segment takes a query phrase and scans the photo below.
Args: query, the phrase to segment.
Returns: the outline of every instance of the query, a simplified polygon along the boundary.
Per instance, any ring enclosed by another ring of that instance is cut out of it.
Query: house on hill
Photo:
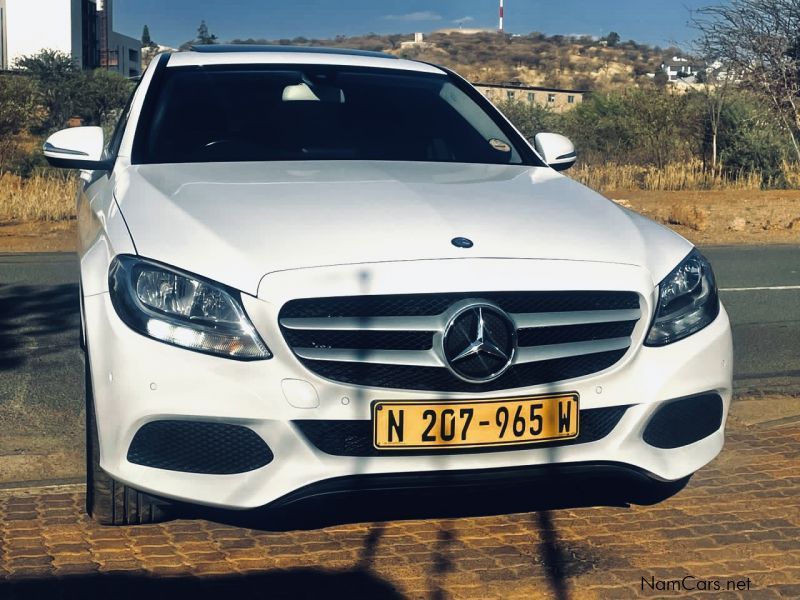
[[[673,82],[692,78],[691,84],[696,79],[697,75],[703,68],[692,64],[689,59],[680,57],[674,57],[669,61],[662,63],[661,68],[668,77],[668,81]]]
[[[500,84],[486,83],[473,83],[474,87],[493,103],[497,104],[510,101],[534,104],[548,108],[560,113],[571,109],[583,102],[584,98],[589,92],[582,90],[573,90],[524,85],[518,82]]]

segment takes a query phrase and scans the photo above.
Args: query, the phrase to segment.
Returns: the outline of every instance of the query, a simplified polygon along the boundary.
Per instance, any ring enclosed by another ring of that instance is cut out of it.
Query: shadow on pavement
[[[571,597],[568,581],[574,576],[592,568],[591,559],[575,554],[571,546],[559,539],[551,510],[595,506],[627,506],[625,499],[640,493],[632,484],[608,479],[568,481],[555,477],[541,481],[539,486],[514,486],[503,491],[466,492],[458,489],[446,492],[406,495],[395,492],[364,497],[357,510],[344,499],[326,499],[316,507],[308,503],[267,516],[263,511],[220,520],[235,524],[274,530],[304,529],[354,521],[365,522],[377,514],[382,519],[470,517],[518,512],[534,513],[519,521],[521,530],[530,532],[530,542],[535,551],[530,564],[535,569],[543,569],[556,600],[566,600]],[[361,552],[350,569],[332,570],[309,568],[266,569],[249,573],[197,577],[179,572],[192,567],[178,567],[179,574],[105,573],[54,576],[47,573],[0,584],[0,598],[11,600],[46,598],[50,600],[137,599],[155,600],[181,598],[204,599],[314,599],[323,598],[370,599],[399,599],[404,597],[397,588],[372,570],[381,544],[392,544],[385,539],[386,524],[372,523],[362,543]],[[453,570],[459,542],[456,524],[450,520],[436,524],[438,532],[427,548],[433,558],[426,574],[428,591],[425,597],[434,600],[448,598],[445,582]],[[194,515],[224,517],[225,513]],[[310,515],[327,516],[323,519],[310,520]]]
[[[343,571],[339,572],[316,569],[288,569],[270,571],[249,575],[211,576],[200,579],[195,577],[175,577],[159,579],[155,576],[124,574],[101,574],[70,576],[59,579],[20,581],[9,584],[0,584],[0,597],[10,600],[32,600],[40,598],[50,600],[87,600],[102,599],[171,600],[189,598],[193,600],[296,599],[304,600],[330,598],[391,600],[404,598],[391,584],[364,570]]]
[[[63,349],[65,340],[58,338],[69,332],[75,332],[74,336],[69,337],[69,343],[78,344],[77,334],[79,326],[79,301],[77,284],[64,284],[51,286],[9,285],[0,285],[0,371],[15,369],[25,364],[35,352],[37,356]]]

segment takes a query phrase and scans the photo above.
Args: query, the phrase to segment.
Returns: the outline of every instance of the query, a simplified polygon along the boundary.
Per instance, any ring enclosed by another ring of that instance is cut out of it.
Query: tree
[[[218,39],[216,35],[210,33],[205,21],[203,20],[198,28],[197,43],[205,45],[216,44]]]
[[[81,72],[69,54],[54,50],[46,49],[36,54],[19,58],[15,63],[15,68],[30,75],[37,84],[39,103],[46,108],[47,116],[44,120],[43,125],[46,129],[60,129],[75,112],[80,103],[81,89]]]
[[[547,107],[536,104],[512,100],[506,100],[498,104],[498,107],[505,115],[520,131],[526,138],[530,139],[540,132],[552,131],[558,128],[557,122],[558,116]]]
[[[716,170],[719,166],[718,161],[719,153],[718,153],[720,129],[723,113],[727,105],[730,95],[732,84],[731,72],[726,69],[722,69],[720,63],[713,63],[697,74],[703,73],[698,79],[703,85],[703,96],[707,113],[709,134],[711,139],[711,167]]]
[[[141,41],[143,47],[147,48],[155,45],[152,40],[151,37],[148,25],[145,24],[143,30]]]
[[[614,47],[621,41],[620,35],[616,32],[612,31],[606,38],[607,43],[608,47]]]
[[[800,0],[732,0],[726,4],[699,9],[693,23],[700,34],[699,44],[705,55],[719,59],[736,79],[756,93],[768,99],[780,117],[791,140],[796,156],[800,161],[800,145],[796,139],[800,126],[800,66],[798,34],[800,30]]]
[[[37,124],[38,116],[37,88],[32,78],[13,74],[0,75],[0,143],[8,140],[12,136]]]
[[[737,177],[743,174],[755,172],[761,172],[765,184],[774,183],[782,177],[782,168],[787,152],[791,152],[780,122],[772,111],[766,110],[764,98],[745,91],[738,92],[731,88],[729,97],[721,109],[719,132],[719,152],[721,168],[731,177]]]
[[[76,109],[76,114],[82,117],[86,123],[100,126],[109,125],[120,110],[123,109],[132,91],[133,85],[130,81],[113,71],[98,69],[89,73],[81,74],[82,86],[82,92],[79,105]]]
[[[570,111],[561,115],[561,131],[573,139],[580,154],[587,163],[602,164],[608,162],[654,166],[661,169],[669,163],[687,160],[700,148],[702,137],[698,111],[691,105],[689,95],[671,93],[669,89],[660,89],[653,86],[629,89],[623,93],[594,93]]]

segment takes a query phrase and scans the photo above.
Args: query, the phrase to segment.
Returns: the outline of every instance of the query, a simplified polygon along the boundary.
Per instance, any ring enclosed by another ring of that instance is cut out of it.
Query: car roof
[[[390,54],[353,49],[297,46],[241,45],[202,45],[192,46],[190,51],[171,53],[167,67],[205,66],[216,65],[288,64],[354,66],[413,71],[437,74],[445,74],[442,70],[430,64],[398,58]]]
[[[396,59],[398,58],[388,53],[355,49],[318,46],[263,45],[253,44],[209,44],[205,45],[192,45],[191,50],[196,52],[209,53],[248,52],[294,52],[309,53],[340,54],[356,56],[369,56]]]

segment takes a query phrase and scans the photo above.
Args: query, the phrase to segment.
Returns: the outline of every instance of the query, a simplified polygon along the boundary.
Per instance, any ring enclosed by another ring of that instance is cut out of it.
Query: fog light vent
[[[722,424],[723,410],[722,398],[716,394],[705,394],[672,401],[666,403],[656,411],[645,429],[643,437],[644,441],[650,445],[658,448],[669,449],[685,446],[698,441],[716,432]]]
[[[145,424],[135,435],[128,452],[127,460],[132,463],[155,468],[184,472],[204,474],[233,474],[251,471],[269,464],[274,456],[265,442],[252,430],[242,426],[218,423],[172,420],[161,420]]]

